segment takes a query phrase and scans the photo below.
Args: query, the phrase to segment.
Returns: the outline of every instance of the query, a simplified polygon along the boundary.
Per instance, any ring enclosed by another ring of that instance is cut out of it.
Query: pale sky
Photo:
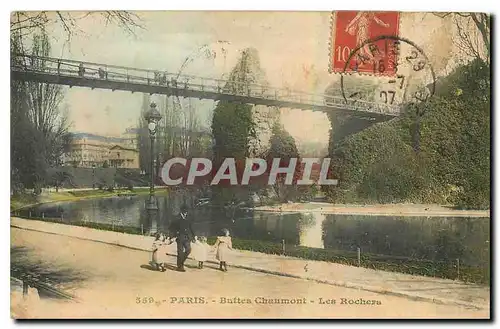
[[[327,12],[139,12],[145,30],[136,30],[136,36],[131,36],[116,26],[105,26],[101,20],[90,16],[78,22],[83,32],[73,36],[70,45],[65,41],[63,32],[54,27],[48,32],[59,39],[53,41],[53,56],[100,63],[177,72],[185,58],[207,43],[218,53],[214,61],[198,58],[185,69],[183,73],[216,78],[230,71],[238,59],[240,51],[248,47],[255,47],[259,53],[261,65],[271,85],[277,87],[288,86],[293,89],[321,93],[330,82],[339,79],[338,74],[328,74],[329,41],[331,30],[331,13]],[[104,135],[118,135],[128,127],[137,124],[142,102],[142,95],[127,92],[96,90],[75,87],[67,90],[65,101],[69,106],[73,130]],[[450,24],[430,14],[402,13],[400,23],[400,35],[410,39],[424,48],[438,72],[445,70],[452,51]],[[282,121],[287,129],[297,140],[320,141],[327,144],[330,125],[325,114],[296,110],[282,110]],[[193,100],[201,105],[200,110],[207,115],[214,102]],[[222,56],[221,45],[218,41],[228,41],[229,45],[225,44],[226,57]],[[210,118],[206,117],[201,120],[209,123]]]

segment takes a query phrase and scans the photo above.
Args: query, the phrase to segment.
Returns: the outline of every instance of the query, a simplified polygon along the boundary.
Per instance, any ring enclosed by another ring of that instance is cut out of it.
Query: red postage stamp
[[[399,12],[376,12],[354,11],[339,11],[333,13],[332,35],[330,55],[330,72],[362,73],[378,75],[387,75],[391,76],[395,74],[395,63],[397,63],[396,52],[391,49],[395,45],[391,43],[388,44],[386,39],[375,41],[379,36],[398,36],[399,32]]]

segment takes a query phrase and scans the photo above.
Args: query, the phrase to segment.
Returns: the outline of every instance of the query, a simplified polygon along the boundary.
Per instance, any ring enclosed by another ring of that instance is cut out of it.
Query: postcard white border
[[[281,10],[296,11],[300,10],[313,11],[352,10],[403,11],[469,11],[497,13],[498,2],[490,1],[443,1],[429,0],[407,1],[379,1],[359,0],[355,2],[351,1],[325,1],[317,0],[272,2],[268,0],[254,0],[246,2],[221,0],[185,0],[177,2],[171,1],[144,0],[140,1],[122,0],[88,0],[84,2],[79,2],[56,0],[47,0],[42,3],[38,0],[25,0],[16,2],[4,1],[0,4],[2,21],[5,22],[4,28],[0,29],[2,44],[1,57],[4,64],[0,66],[2,86],[1,90],[3,103],[0,122],[0,133],[3,141],[0,146],[4,161],[0,162],[2,178],[2,194],[0,198],[2,213],[5,214],[3,228],[0,232],[0,240],[4,244],[1,249],[1,263],[3,264],[1,274],[1,328],[13,328],[16,324],[10,317],[10,287],[9,283],[10,241],[10,228],[8,219],[10,192],[9,184],[10,180],[10,152],[10,129],[10,95],[9,88],[10,84],[9,57],[9,39],[7,25],[11,11],[18,10],[88,10],[111,9],[136,10]],[[96,329],[114,327],[118,328],[125,326],[129,327],[144,328],[152,323],[85,323]],[[353,324],[345,323],[321,323],[325,325],[333,325],[337,328],[349,328],[368,325],[386,326],[390,323],[372,323],[366,322]],[[270,328],[280,325],[288,327],[295,324],[289,322],[285,323],[252,323],[249,325],[261,328]],[[196,323],[157,323],[153,325],[174,327],[181,326],[185,328],[195,326]],[[211,323],[211,327],[243,325],[232,322],[224,323]],[[56,326],[70,328],[83,325],[75,323],[65,323]],[[407,324],[408,325],[428,328],[429,323],[417,323]],[[500,145],[495,137],[495,153],[500,155]],[[53,327],[53,323],[39,323],[29,325]],[[500,127],[499,116],[495,115],[494,126]],[[500,205],[500,196],[496,194],[493,204]],[[302,327],[315,324],[299,322],[294,325]],[[497,83],[493,95],[500,95]],[[491,233],[498,238],[498,222],[495,231]],[[497,251],[494,263],[500,264]],[[461,324],[455,322],[449,325],[457,326]],[[463,323],[475,326],[481,324]],[[402,323],[395,323],[391,325],[398,326]]]

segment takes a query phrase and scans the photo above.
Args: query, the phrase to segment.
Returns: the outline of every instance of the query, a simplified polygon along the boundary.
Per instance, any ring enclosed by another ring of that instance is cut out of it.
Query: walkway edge
[[[411,300],[429,302],[437,304],[458,306],[481,310],[490,308],[485,306],[480,306],[476,304],[442,298],[438,298],[412,293],[406,291],[388,290],[377,287],[357,284],[349,282],[339,281],[324,280],[283,272],[269,270],[257,267],[253,267],[234,264],[229,267],[238,268],[256,272],[311,281],[319,283],[348,288],[362,290],[370,292],[407,298]],[[78,239],[102,243],[126,248],[135,250],[146,251],[150,251],[149,249],[132,246],[120,243],[115,243],[84,237],[78,237],[51,230],[37,229],[14,224],[11,223],[10,226],[15,228],[32,231],[65,236]],[[209,260],[206,262],[219,265],[217,262]],[[170,256],[176,256],[176,254],[168,253],[166,254]],[[88,228],[86,229],[95,230]]]
[[[256,267],[252,267],[241,265],[232,265],[229,267],[239,268],[247,270],[280,276],[306,280],[318,283],[325,284],[347,288],[362,290],[370,292],[407,298],[411,300],[418,301],[432,302],[437,304],[459,306],[480,310],[484,309],[488,309],[488,307],[479,306],[475,304],[442,298],[437,298],[416,294],[409,293],[405,291],[389,290],[366,285],[361,285],[348,282],[324,280],[303,276],[282,272],[269,270]],[[206,262],[218,265],[218,262],[212,261],[208,261]],[[175,256],[177,255],[166,253],[171,256]]]

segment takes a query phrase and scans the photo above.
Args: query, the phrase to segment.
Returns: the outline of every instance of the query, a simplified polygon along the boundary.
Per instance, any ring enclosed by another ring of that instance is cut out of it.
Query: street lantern
[[[157,109],[157,106],[153,101],[150,106],[150,110],[145,113],[145,118],[148,123],[148,127],[149,133],[151,138],[154,138],[155,134],[156,134],[158,122],[160,121],[162,117],[160,113]]]
[[[150,106],[150,110],[146,112],[144,117],[148,124],[148,128],[151,144],[151,149],[150,168],[151,168],[150,175],[151,175],[149,199],[146,208],[148,212],[149,219],[151,224],[153,224],[158,208],[155,196],[154,195],[154,190],[155,172],[154,168],[155,166],[154,162],[155,158],[154,146],[154,142],[158,124],[162,117],[159,111],[158,111],[154,102],[152,102]],[[153,227],[156,225],[152,225],[152,229]]]

